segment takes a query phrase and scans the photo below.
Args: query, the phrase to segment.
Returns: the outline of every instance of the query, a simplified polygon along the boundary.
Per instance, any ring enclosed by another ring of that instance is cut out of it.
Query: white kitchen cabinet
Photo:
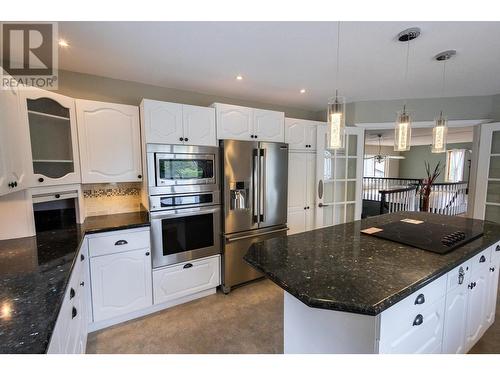
[[[448,282],[446,299],[445,316],[443,339],[443,345],[442,352],[450,354],[462,354],[466,352],[465,344],[467,315],[468,293],[468,287],[470,280],[470,272],[471,262],[467,261],[454,269],[448,273]]]
[[[144,124],[145,138],[146,143],[180,144],[191,145],[201,145],[216,146],[215,110],[210,107],[205,107],[173,103],[144,99],[141,104],[141,113]]]
[[[379,348],[379,353],[390,354],[402,354],[406,353],[419,354],[426,354],[441,353],[441,347],[444,322],[445,302],[444,297],[441,297],[438,301],[424,309],[415,315],[407,314],[399,314],[393,322],[392,320],[394,335],[381,333]]]
[[[323,124],[322,122],[290,118],[285,118],[285,142],[289,144],[290,150],[309,150],[316,151],[317,139],[316,133],[318,125]]]
[[[500,260],[492,260],[489,269],[488,267],[487,288],[487,299],[485,311],[486,313],[486,329],[494,323],[496,313],[496,309],[498,288],[499,276]]]
[[[248,140],[279,142],[284,142],[284,113],[281,112],[251,108],[219,103],[214,103],[212,106],[216,109],[217,129],[217,139]]]
[[[89,297],[88,268],[88,261],[86,256],[87,246],[85,239],[79,253],[77,256],[63,300],[53,333],[46,353],[53,354],[81,354],[85,353],[88,330],[88,315],[87,302]]]
[[[314,189],[315,181],[315,168],[316,156],[312,153],[289,152],[288,175],[288,214],[287,212],[289,230],[288,234],[290,235],[301,232],[314,229],[315,209],[315,205],[314,201],[315,195]]]
[[[146,143],[182,144],[183,131],[182,122],[182,104],[173,103],[144,99],[141,104],[142,120],[144,122],[145,136]]]
[[[183,132],[184,144],[188,145],[211,146],[217,146],[215,120],[215,110],[210,107],[204,107],[189,105],[183,105],[182,109],[183,113]]]
[[[254,129],[254,138],[257,137],[257,140],[263,141],[278,142],[284,142],[284,113],[282,112],[267,110],[257,109],[253,109]]]
[[[140,133],[139,108],[135,106],[76,99],[76,106],[79,146],[80,154],[82,183],[103,183],[140,181],[142,177]]]
[[[152,284],[151,277],[152,273],[150,251],[147,247],[146,249],[137,250],[91,258],[90,262],[91,266],[92,294],[93,317],[95,322],[112,318],[142,309],[152,305]]]
[[[468,287],[470,290],[468,296],[467,322],[466,339],[466,351],[470,350],[483,334],[486,328],[486,324],[485,317],[486,317],[487,287],[488,275],[480,269],[472,272]]]
[[[81,180],[75,109],[75,99],[47,91],[37,89],[21,90],[20,94],[21,100],[20,104],[22,120],[29,131],[29,139],[31,147],[31,159],[33,175],[32,187],[79,183]]]
[[[220,255],[205,258],[182,263],[153,270],[153,277],[154,303],[159,304],[174,300],[206,290],[216,288],[220,283]]]
[[[5,90],[0,90],[0,196],[9,193],[24,189],[30,185],[29,177],[31,176],[28,157],[29,149],[29,137],[27,128],[21,120],[20,111],[20,103],[19,92],[17,88],[12,88]]]

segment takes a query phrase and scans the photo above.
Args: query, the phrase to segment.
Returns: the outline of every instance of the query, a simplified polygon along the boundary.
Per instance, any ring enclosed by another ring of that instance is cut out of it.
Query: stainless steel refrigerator
[[[223,231],[222,288],[225,293],[229,293],[232,287],[263,276],[244,261],[243,257],[253,243],[278,236],[286,236],[287,207],[288,155],[288,145],[284,143],[260,142],[228,140],[222,140],[220,144],[223,175],[223,200],[224,210]]]

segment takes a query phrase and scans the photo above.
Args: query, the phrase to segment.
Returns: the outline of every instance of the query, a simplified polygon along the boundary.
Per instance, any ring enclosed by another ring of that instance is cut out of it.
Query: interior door
[[[328,134],[328,125],[320,125],[317,129],[316,179],[316,227],[335,225],[361,219],[362,199],[361,200],[362,188],[363,155],[364,137],[364,130],[356,127],[346,127],[346,145],[345,149],[335,150],[329,149],[327,144]]]
[[[259,228],[283,224],[287,222],[287,199],[288,181],[287,177],[288,171],[288,145],[283,143],[276,143],[260,142],[259,171],[259,183],[260,187],[259,198]]]
[[[485,124],[481,125],[481,129],[480,144],[478,156],[478,166],[475,184],[474,213],[474,218],[488,220],[498,223],[500,223],[500,123],[494,123],[490,124]]]

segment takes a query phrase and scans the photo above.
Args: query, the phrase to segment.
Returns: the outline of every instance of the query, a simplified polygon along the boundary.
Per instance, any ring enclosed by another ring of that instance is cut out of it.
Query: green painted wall
[[[432,170],[436,165],[440,161],[444,169],[446,165],[446,153],[432,153],[430,145],[424,145],[420,146],[411,146],[410,151],[405,152],[401,152],[401,155],[406,157],[399,162],[399,176],[405,178],[426,178],[425,161],[429,162]],[[472,143],[456,143],[452,144],[448,144],[446,149],[465,149],[472,150]],[[470,160],[471,154],[467,152],[466,157],[464,175],[464,180],[468,180],[468,164],[467,160]],[[440,176],[438,177],[437,182],[444,182],[444,178],[445,174],[443,169]]]

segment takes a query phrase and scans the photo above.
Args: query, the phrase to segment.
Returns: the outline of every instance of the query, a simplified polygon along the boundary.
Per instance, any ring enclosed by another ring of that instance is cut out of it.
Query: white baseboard
[[[159,304],[153,305],[147,308],[117,317],[112,318],[97,322],[93,322],[89,324],[88,329],[88,333],[93,332],[121,323],[157,312],[174,306],[188,302],[193,300],[211,295],[216,293],[216,288],[212,288],[207,290],[199,292],[173,300]]]

